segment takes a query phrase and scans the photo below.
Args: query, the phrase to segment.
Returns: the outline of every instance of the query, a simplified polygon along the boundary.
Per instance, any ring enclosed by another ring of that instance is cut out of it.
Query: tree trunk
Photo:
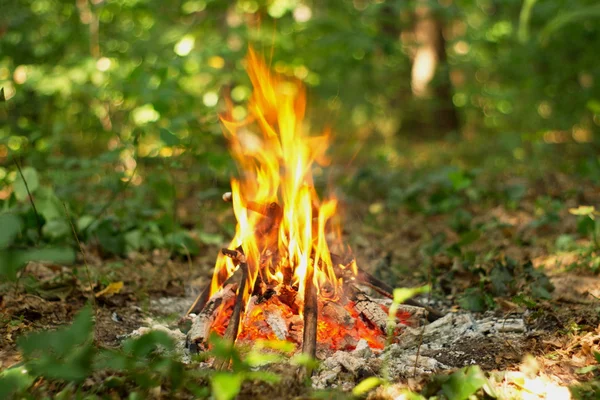
[[[435,128],[441,132],[458,131],[460,126],[457,112],[452,101],[452,89],[447,61],[446,42],[443,33],[443,23],[439,16],[435,15],[427,5],[425,0],[421,0],[415,11],[414,39],[417,46],[413,59],[411,85],[414,96],[418,98],[425,98],[433,96],[435,101],[434,114]]]

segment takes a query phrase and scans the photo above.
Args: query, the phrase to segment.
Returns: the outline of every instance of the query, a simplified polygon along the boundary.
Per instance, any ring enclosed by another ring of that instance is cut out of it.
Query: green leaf
[[[514,277],[506,266],[501,264],[497,263],[492,269],[489,276],[492,285],[493,293],[496,295],[505,295],[514,284]]]
[[[19,251],[16,255],[17,260],[22,263],[33,261],[48,262],[58,264],[73,264],[76,259],[76,252],[71,248],[47,248],[35,249],[35,248]]]
[[[18,173],[13,186],[15,196],[19,202],[28,199],[28,194],[26,186],[22,178],[24,178],[31,193],[32,194],[38,189],[39,185],[39,180],[37,172],[34,168],[30,167],[26,167],[22,169],[23,176]]]
[[[548,22],[542,30],[540,37],[540,42],[546,44],[553,33],[568,24],[594,17],[596,18],[600,17],[600,5],[596,4],[595,5],[585,6],[576,8],[571,11],[566,12],[557,16]]]
[[[447,396],[449,400],[465,400],[475,393],[487,383],[487,380],[484,375],[479,366],[472,366],[470,367],[466,367],[452,374],[446,382],[442,386],[442,392]]]
[[[366,394],[370,391],[386,382],[382,378],[374,377],[369,377],[365,379],[358,384],[353,388],[352,393],[355,396],[362,396]]]
[[[43,225],[42,232],[44,236],[54,240],[62,238],[67,237],[71,234],[71,229],[69,224],[66,220],[62,219],[54,219],[56,220],[51,220],[47,222]]]
[[[459,191],[468,188],[472,183],[472,179],[466,175],[463,171],[455,171],[450,173],[449,173],[448,177],[450,180],[455,191]]]
[[[600,101],[595,99],[592,99],[587,102],[586,107],[592,112],[596,114],[600,114]]]
[[[600,367],[597,365],[590,365],[588,366],[576,369],[575,372],[575,373],[580,374],[586,374],[593,371],[597,370]]]
[[[160,128],[160,138],[163,143],[167,146],[176,146],[180,144],[181,140],[174,133],[169,130],[165,128]]]
[[[0,88],[0,102],[6,102],[5,91],[4,93],[4,88],[2,88],[4,87]]]
[[[78,382],[86,378],[92,372],[92,361],[95,350],[92,343],[92,336],[94,323],[93,318],[93,311],[90,306],[86,306],[79,312],[70,326],[50,332],[36,332],[18,340],[18,345],[21,350],[27,366],[33,374],[43,376],[49,379],[54,379]]]
[[[481,234],[482,233],[478,230],[472,230],[461,235],[460,238],[459,242],[456,244],[460,247],[463,247],[468,245],[476,241],[480,238]]]
[[[7,248],[13,242],[14,238],[18,235],[21,230],[21,220],[16,216],[12,214],[0,214],[0,225],[3,229],[0,229],[0,249]]]
[[[402,304],[407,300],[417,295],[427,293],[431,290],[429,285],[425,285],[420,287],[414,288],[398,288],[394,289],[393,295],[394,299],[393,298],[394,303],[398,304]]]
[[[142,358],[149,357],[154,352],[160,348],[164,349],[168,351],[172,351],[174,347],[173,339],[165,332],[154,330],[143,335],[138,338],[128,340],[124,343],[123,348],[125,352],[137,358]]]
[[[582,235],[587,235],[593,232],[596,228],[596,223],[594,219],[593,220],[590,216],[584,215],[586,216],[581,216],[578,218],[577,227],[577,231]]]
[[[213,394],[216,400],[230,400],[236,397],[240,390],[243,380],[243,375],[239,374],[221,373],[217,373],[212,376],[211,381],[211,385]]]
[[[18,366],[0,372],[0,398],[5,399],[13,398],[14,395],[23,391],[30,387],[34,383],[34,378],[29,374],[26,366]]]
[[[493,300],[491,297],[487,296],[478,288],[468,288],[457,302],[463,308],[470,311],[477,312],[481,312],[485,311],[489,308],[492,303],[493,306]]]
[[[253,350],[248,353],[245,357],[244,361],[251,367],[257,367],[283,361],[285,359],[282,355],[274,353],[269,353]]]

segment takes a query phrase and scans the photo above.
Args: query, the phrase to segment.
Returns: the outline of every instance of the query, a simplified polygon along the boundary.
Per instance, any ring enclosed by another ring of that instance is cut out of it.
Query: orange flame
[[[233,209],[237,221],[236,234],[229,248],[234,249],[241,246],[246,257],[248,268],[248,281],[245,297],[247,302],[259,275],[262,283],[274,285],[283,283],[296,288],[299,296],[303,295],[307,271],[311,268],[315,270],[313,281],[322,296],[335,297],[340,285],[334,271],[326,236],[330,219],[335,214],[337,203],[335,199],[320,200],[314,188],[311,170],[314,162],[324,165],[328,162],[325,153],[329,144],[329,136],[327,132],[319,136],[309,136],[302,126],[306,102],[306,91],[299,81],[289,81],[271,72],[263,60],[251,47],[247,57],[247,68],[254,90],[248,105],[248,117],[242,121],[235,121],[231,114],[232,106],[229,101],[227,112],[220,117],[231,149],[242,175],[231,182]],[[217,260],[211,286],[212,296],[235,271],[236,267],[232,259],[220,255]],[[260,135],[250,130],[252,125],[259,125]],[[265,217],[257,209],[270,216]]]

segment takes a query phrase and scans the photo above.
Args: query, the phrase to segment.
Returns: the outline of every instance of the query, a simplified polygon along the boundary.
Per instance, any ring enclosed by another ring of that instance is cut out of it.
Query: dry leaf
[[[117,281],[119,282],[114,282],[109,284],[109,285],[99,292],[95,294],[95,297],[99,297],[103,296],[105,297],[109,297],[120,292],[124,285],[122,281]]]

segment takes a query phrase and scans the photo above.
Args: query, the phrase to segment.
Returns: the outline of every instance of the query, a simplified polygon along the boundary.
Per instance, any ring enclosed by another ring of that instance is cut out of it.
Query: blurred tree
[[[449,72],[448,59],[446,49],[446,40],[444,36],[444,28],[443,17],[431,8],[429,0],[418,0],[414,14],[415,21],[413,37],[416,43],[412,63],[411,85],[413,94],[418,98],[432,97],[435,99],[433,127],[442,132],[458,132],[460,127],[457,112],[452,100],[453,92]]]

